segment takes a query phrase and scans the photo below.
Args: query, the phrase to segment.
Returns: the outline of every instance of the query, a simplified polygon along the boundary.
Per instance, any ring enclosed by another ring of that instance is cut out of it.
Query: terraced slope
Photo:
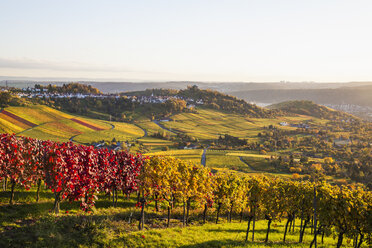
[[[47,140],[63,141],[67,141],[74,137],[74,141],[85,143],[90,143],[94,141],[105,140],[110,141],[114,138],[117,140],[124,140],[141,137],[145,134],[142,129],[132,124],[108,122],[71,115],[43,105],[31,105],[33,106],[21,107],[9,107],[3,110],[0,114],[0,132],[13,133],[20,135]]]
[[[111,125],[109,129],[98,130],[94,131],[89,131],[74,137],[74,141],[82,143],[89,143],[93,141],[95,142],[103,140],[107,141],[111,141],[115,138],[118,141],[132,140],[144,136],[144,131],[140,128],[132,124],[116,122],[108,122],[104,124],[108,124]]]
[[[285,113],[294,114],[307,115],[319,118],[330,119],[347,119],[354,118],[352,115],[339,111],[332,109],[322,105],[317,104],[311,101],[299,100],[295,101],[288,101],[270,105],[269,108],[284,111]]]
[[[294,123],[312,119],[308,116],[288,117],[281,117],[269,119],[257,118],[251,118],[244,116],[215,110],[198,108],[196,113],[183,113],[175,115],[171,117],[173,121],[165,122],[161,122],[165,127],[174,131],[185,133],[196,138],[202,139],[217,139],[219,135],[226,134],[242,138],[254,139],[264,126],[274,125],[284,129],[296,129],[288,126],[280,126],[280,122],[286,121],[287,122]]]

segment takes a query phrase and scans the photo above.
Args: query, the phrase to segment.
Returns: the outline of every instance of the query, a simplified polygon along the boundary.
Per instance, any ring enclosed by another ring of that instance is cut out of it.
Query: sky
[[[62,1],[40,0],[0,0],[0,76],[19,77],[74,78],[85,78],[94,80],[131,81],[183,81],[264,82],[287,81],[297,82],[306,81],[329,82],[372,81],[372,1],[352,0],[226,0],[170,0],[166,1],[124,0],[66,0]]]

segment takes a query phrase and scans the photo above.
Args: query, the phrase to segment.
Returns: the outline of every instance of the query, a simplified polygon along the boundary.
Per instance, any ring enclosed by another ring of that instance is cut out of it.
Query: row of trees
[[[203,223],[213,207],[216,214],[216,224],[220,221],[222,211],[227,213],[227,220],[231,221],[233,215],[248,216],[246,241],[250,237],[254,240],[256,219],[267,219],[267,232],[265,241],[268,242],[272,222],[287,219],[283,240],[285,242],[287,231],[294,229],[296,219],[300,219],[300,227],[299,242],[302,242],[305,230],[310,225],[313,229],[314,237],[313,244],[317,240],[315,235],[322,234],[338,233],[338,247],[342,245],[343,237],[354,238],[356,248],[363,243],[365,236],[371,234],[372,194],[360,187],[344,187],[332,186],[326,183],[295,182],[277,178],[259,177],[244,177],[234,174],[222,173],[212,174],[208,168],[170,157],[158,157],[144,158],[140,155],[132,155],[125,152],[117,152],[66,143],[58,143],[2,134],[0,145],[0,177],[5,182],[9,181],[11,185],[11,202],[12,204],[15,185],[22,185],[27,189],[36,184],[39,192],[42,181],[55,194],[54,211],[58,213],[60,200],[80,201],[84,210],[92,206],[99,192],[111,193],[114,204],[120,190],[126,195],[136,192],[138,196],[138,205],[140,207],[139,230],[144,226],[145,207],[149,202],[154,201],[156,210],[161,204],[167,208],[167,226],[169,226],[172,210],[176,204],[183,206],[183,224],[188,225],[191,208],[203,208]]]
[[[287,219],[283,236],[284,243],[288,231],[295,228],[295,221],[300,219],[300,225],[299,242],[302,243],[306,228],[311,228],[314,234],[313,245],[316,241],[318,233],[322,235],[333,233],[338,235],[337,247],[341,246],[345,236],[355,240],[355,247],[360,247],[366,236],[371,234],[372,226],[370,221],[372,214],[372,193],[359,186],[343,187],[333,186],[325,182],[317,183],[292,181],[262,176],[258,177],[248,176],[244,177],[233,174],[223,173],[211,174],[208,169],[200,166],[195,166],[182,160],[171,158],[154,157],[145,165],[141,180],[145,186],[143,195],[150,199],[160,200],[164,202],[168,208],[168,226],[171,206],[177,201],[183,205],[184,212],[183,223],[188,224],[189,209],[191,204],[198,208],[204,206],[202,218],[205,223],[209,208],[214,207],[216,215],[215,223],[218,223],[222,212],[227,213],[227,219],[230,223],[233,215],[239,215],[241,220],[245,213],[248,217],[248,223],[246,235],[246,241],[250,237],[254,241],[256,219],[267,219],[267,230],[265,242],[268,242],[272,222]]]
[[[41,183],[44,182],[49,189],[54,193],[55,197],[54,209],[55,213],[59,213],[59,205],[61,200],[66,199],[73,201],[81,200],[82,209],[87,209],[93,205],[98,193],[103,192],[115,194],[119,191],[128,194],[138,190],[138,176],[142,167],[144,160],[141,155],[134,155],[121,151],[110,151],[106,149],[95,149],[90,146],[86,146],[76,145],[72,143],[60,143],[48,141],[44,141],[23,137],[16,137],[15,135],[3,134],[0,137],[0,177],[3,181],[5,188],[8,181],[11,185],[10,204],[13,204],[14,194],[14,190],[16,185],[22,186],[28,189],[33,185],[37,185],[37,201],[39,198],[39,194]]]

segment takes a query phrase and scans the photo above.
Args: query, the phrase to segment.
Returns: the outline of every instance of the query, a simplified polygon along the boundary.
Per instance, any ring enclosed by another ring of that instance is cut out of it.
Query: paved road
[[[203,152],[201,159],[201,163],[205,168],[206,164],[206,153],[208,149],[208,147],[204,149]]]
[[[19,135],[27,131],[40,126],[45,124],[48,123],[47,121],[46,123],[44,123],[31,127],[20,132],[16,133],[16,135]],[[2,107],[0,110],[0,113],[3,112],[4,109]]]
[[[111,123],[105,122],[107,124],[111,125],[111,129],[114,129],[115,127],[116,126]]]
[[[149,136],[148,135],[148,134],[147,130],[136,124],[134,124],[134,125],[143,130],[144,134],[141,138]]]
[[[250,164],[243,160],[243,157],[239,156],[240,161],[241,161],[245,164],[253,171],[258,171],[254,169]]]
[[[161,128],[165,130],[174,134],[177,134],[177,132],[171,130],[165,127],[161,124],[160,123],[158,120],[153,120],[153,122],[159,126]]]
[[[81,134],[76,134],[78,135],[72,135],[74,136],[70,137],[69,141],[79,143],[81,143],[76,141],[75,142],[74,138],[79,135]],[[111,126],[112,127],[109,129],[114,129],[115,127],[116,126],[111,123],[105,122],[107,124]]]
[[[81,134],[78,134],[73,136],[68,140],[72,142],[77,142],[73,140],[75,139],[74,138],[79,135]]]

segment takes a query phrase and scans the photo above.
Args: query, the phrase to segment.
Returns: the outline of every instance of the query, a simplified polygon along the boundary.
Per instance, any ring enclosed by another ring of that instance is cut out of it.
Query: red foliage
[[[27,188],[36,183],[38,179],[43,179],[48,188],[62,199],[67,199],[70,201],[82,201],[82,208],[86,209],[94,205],[97,193],[101,191],[109,192],[113,190],[121,190],[125,195],[138,190],[138,176],[141,170],[144,160],[140,154],[135,155],[121,151],[116,152],[105,149],[95,149],[90,146],[86,146],[76,145],[72,143],[60,143],[48,141],[41,141],[34,139],[22,137],[17,137],[14,135],[2,134],[0,145],[0,179],[6,177]]]

